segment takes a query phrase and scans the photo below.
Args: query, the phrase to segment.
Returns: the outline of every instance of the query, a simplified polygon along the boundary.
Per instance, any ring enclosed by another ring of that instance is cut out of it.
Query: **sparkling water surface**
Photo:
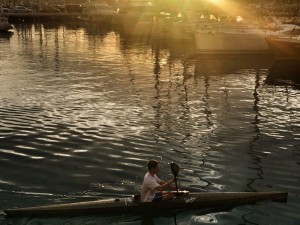
[[[152,215],[150,219],[136,215],[58,217],[46,218],[26,218],[10,219],[0,216],[0,224],[217,224],[260,224],[299,224],[300,218],[299,176],[300,160],[299,150],[300,138],[300,90],[291,83],[274,85],[267,82],[270,68],[274,62],[271,56],[212,56],[190,57],[195,49],[192,43],[174,43],[169,40],[161,41],[125,38],[115,28],[77,24],[15,24],[14,33],[0,33],[0,209],[91,200],[130,195],[139,192],[148,159],[157,159],[161,164],[160,178],[172,179],[169,163],[173,161],[179,164],[181,168],[179,179],[179,188],[194,191],[281,191],[289,193],[287,204],[267,201],[216,212],[212,209],[202,210],[191,210],[169,215]]]

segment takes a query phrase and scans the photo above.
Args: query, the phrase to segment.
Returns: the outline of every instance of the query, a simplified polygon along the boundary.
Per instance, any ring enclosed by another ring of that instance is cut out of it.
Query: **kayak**
[[[190,193],[186,191],[181,191],[174,199],[158,202],[149,202],[141,203],[139,200],[139,195],[135,195],[127,197],[82,202],[61,204],[42,206],[23,208],[9,209],[3,210],[7,217],[38,216],[60,216],[69,215],[67,216],[78,215],[95,214],[104,215],[114,213],[120,213],[124,214],[128,213],[141,214],[149,212],[160,212],[164,210],[171,210],[200,209],[218,207],[236,206],[240,205],[251,204],[261,201],[268,200],[286,202],[288,193],[282,192],[210,192]]]

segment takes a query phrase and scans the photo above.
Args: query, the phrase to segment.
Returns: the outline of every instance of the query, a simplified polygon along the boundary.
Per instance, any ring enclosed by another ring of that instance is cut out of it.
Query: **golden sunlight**
[[[214,4],[219,4],[225,0],[207,0],[210,2]]]
[[[212,7],[214,7],[224,12],[226,12],[230,14],[231,13],[232,13],[238,9],[238,6],[232,2],[231,1],[221,0],[207,0],[207,2],[210,2],[208,3],[215,5]]]
[[[241,19],[241,17],[245,18],[249,18],[251,14],[248,9],[244,7],[244,5],[235,1],[221,0],[207,0],[209,3],[214,5],[215,9],[219,10],[219,12],[224,14],[231,15],[235,15],[242,16],[238,19]]]

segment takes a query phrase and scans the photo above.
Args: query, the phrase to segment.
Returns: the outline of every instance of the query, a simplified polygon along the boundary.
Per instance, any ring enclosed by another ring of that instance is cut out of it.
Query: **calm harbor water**
[[[142,218],[138,215],[58,217],[52,218],[30,218],[8,219],[0,216],[0,224],[216,224],[261,224],[300,224],[300,181],[299,177],[300,159],[300,91],[293,83],[275,84],[267,83],[274,60],[267,56],[216,56],[188,57],[195,50],[192,43],[157,42],[152,40],[126,40],[115,28],[83,25],[49,24],[15,24],[15,31],[10,34],[0,33],[0,209],[100,199],[133,194],[139,191],[148,159],[158,159],[161,165],[161,178],[170,179],[172,175],[168,164],[173,160],[181,166],[179,186],[190,191],[281,191],[290,193],[287,203],[262,202],[254,205],[241,206],[219,212],[211,210],[197,210],[180,212],[176,215],[152,215],[152,219]]]

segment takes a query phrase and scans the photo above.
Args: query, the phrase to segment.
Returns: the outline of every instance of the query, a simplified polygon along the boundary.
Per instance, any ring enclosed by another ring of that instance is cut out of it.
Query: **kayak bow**
[[[259,201],[268,200],[286,202],[287,197],[287,193],[281,192],[205,192],[197,193],[181,192],[181,194],[174,199],[166,201],[151,203],[152,202],[140,203],[137,194],[136,196],[111,199],[82,202],[61,204],[25,208],[9,209],[3,210],[7,217],[36,216],[51,216],[74,215],[96,214],[119,213],[138,213],[142,214],[151,211],[158,211],[174,209],[199,209],[224,206],[235,206],[239,205],[252,204]]]

